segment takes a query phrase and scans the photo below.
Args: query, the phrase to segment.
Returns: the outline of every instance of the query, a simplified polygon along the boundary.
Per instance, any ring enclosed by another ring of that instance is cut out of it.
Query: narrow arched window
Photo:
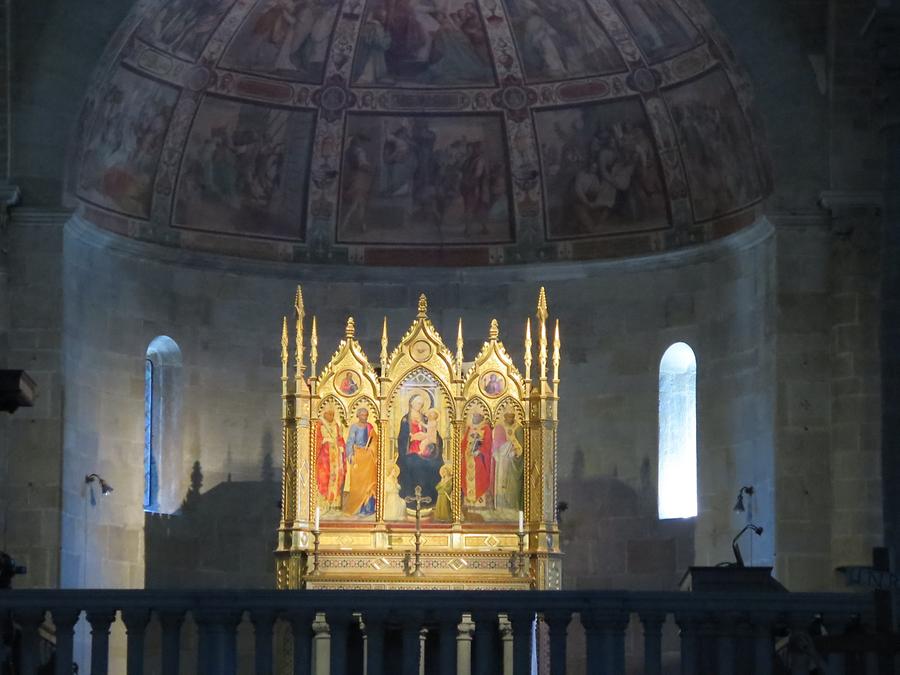
[[[181,352],[176,342],[167,336],[159,336],[152,341],[147,349],[145,363],[144,414],[144,511],[170,513],[176,510],[180,502],[181,472],[180,414],[181,400]]]
[[[678,342],[668,348],[661,359],[659,373],[659,447],[658,470],[658,514],[661,519],[696,517],[698,511],[697,502],[696,361],[693,350],[686,343]]]

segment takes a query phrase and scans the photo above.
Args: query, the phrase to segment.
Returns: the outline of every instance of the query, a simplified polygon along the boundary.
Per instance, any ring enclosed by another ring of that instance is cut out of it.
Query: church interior
[[[891,439],[900,429],[900,331],[900,205],[900,1],[890,0],[130,0],[3,0],[0,8],[0,470],[0,674],[494,675],[900,673],[900,451]]]

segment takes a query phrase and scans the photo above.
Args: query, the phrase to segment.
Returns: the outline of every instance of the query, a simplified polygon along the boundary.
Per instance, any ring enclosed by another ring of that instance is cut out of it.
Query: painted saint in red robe
[[[325,408],[320,418],[316,423],[316,477],[320,503],[324,510],[340,509],[345,473],[345,442],[343,429],[339,421],[335,419],[335,410],[330,406]]]
[[[476,409],[472,414],[461,444],[460,452],[461,456],[461,484],[466,506],[480,508],[489,507],[488,499],[493,473],[492,430],[489,422],[482,411]]]

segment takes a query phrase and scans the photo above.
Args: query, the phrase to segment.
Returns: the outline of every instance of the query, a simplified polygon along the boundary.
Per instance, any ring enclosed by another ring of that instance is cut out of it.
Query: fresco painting
[[[311,141],[313,137],[314,113],[267,107],[215,97],[206,97],[199,108],[185,153],[176,199],[175,225],[232,233],[296,239],[301,238],[306,201],[306,191]]]
[[[459,86],[485,86],[495,84],[495,79],[485,27],[476,3],[468,0],[370,0],[358,37],[352,73],[352,82],[363,85]]]
[[[329,46],[340,4],[339,0],[264,0],[248,16],[224,55],[222,65],[227,68],[265,74],[306,83],[322,83]]]
[[[520,415],[513,404],[502,405],[498,412],[496,424],[492,424],[487,407],[480,401],[475,401],[467,406],[465,429],[460,446],[460,480],[464,518],[466,522],[516,521],[520,510],[524,509],[523,492],[524,442],[525,434]]]
[[[513,31],[517,40],[527,80],[536,82],[550,80],[567,79],[622,71],[626,69],[624,62],[607,34],[583,0],[504,0],[511,18]]]
[[[649,59],[655,61],[671,57],[688,49],[698,43],[700,37],[698,31],[677,4],[669,0],[610,0],[629,26],[640,48]]]
[[[235,4],[235,0],[169,0],[154,17],[146,19],[142,24],[138,33],[140,37],[149,42],[179,56],[193,60],[199,57],[226,13]]]
[[[178,91],[174,88],[139,76],[128,70],[119,69],[95,105],[93,123],[85,147],[80,178],[79,193],[84,199],[125,214],[142,218],[149,218],[154,178],[170,120],[178,97]]]
[[[667,222],[666,194],[649,122],[640,103],[633,100],[606,104],[594,104],[535,112],[534,116],[544,174],[548,232],[551,239],[613,234],[665,227]]]
[[[414,496],[417,485],[421,487],[422,495],[430,500],[422,513],[431,516],[438,505],[439,490],[448,497],[448,470],[452,470],[452,461],[448,450],[451,433],[447,402],[444,391],[428,371],[418,370],[404,382],[397,393],[391,411],[391,420],[396,456],[393,464],[397,471],[389,467],[385,490],[385,520],[403,520],[415,512],[405,500]],[[447,504],[442,502],[439,514],[449,515],[444,510]]]
[[[504,130],[499,116],[442,116],[352,115],[348,116],[343,163],[338,230],[338,240],[350,243],[388,243],[401,244],[495,242],[509,241],[512,234],[507,156],[504,147]]]
[[[746,119],[725,74],[717,70],[694,81],[688,86],[677,87],[666,92],[665,96],[675,123],[689,184],[695,220],[701,221],[736,210],[759,199],[762,189],[756,167],[756,157]]]

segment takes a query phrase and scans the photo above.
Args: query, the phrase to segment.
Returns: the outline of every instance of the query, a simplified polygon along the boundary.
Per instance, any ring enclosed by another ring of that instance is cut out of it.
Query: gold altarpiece
[[[548,342],[548,311],[544,289],[540,289],[534,331],[537,350],[536,377],[532,379],[532,322],[527,319],[523,371],[517,368],[500,339],[498,321],[491,320],[488,337],[474,361],[466,362],[463,353],[463,324],[459,321],[455,354],[450,351],[428,317],[427,299],[421,295],[416,317],[396,347],[389,352],[387,319],[383,324],[379,365],[372,365],[356,337],[354,318],[347,319],[345,335],[329,363],[318,373],[318,335],[315,315],[305,331],[306,310],[299,287],[294,301],[294,340],[291,346],[287,317],[282,330],[282,411],[284,452],[281,519],[275,556],[278,588],[558,589],[562,578],[556,506],[556,450],[560,347],[558,320]]]

